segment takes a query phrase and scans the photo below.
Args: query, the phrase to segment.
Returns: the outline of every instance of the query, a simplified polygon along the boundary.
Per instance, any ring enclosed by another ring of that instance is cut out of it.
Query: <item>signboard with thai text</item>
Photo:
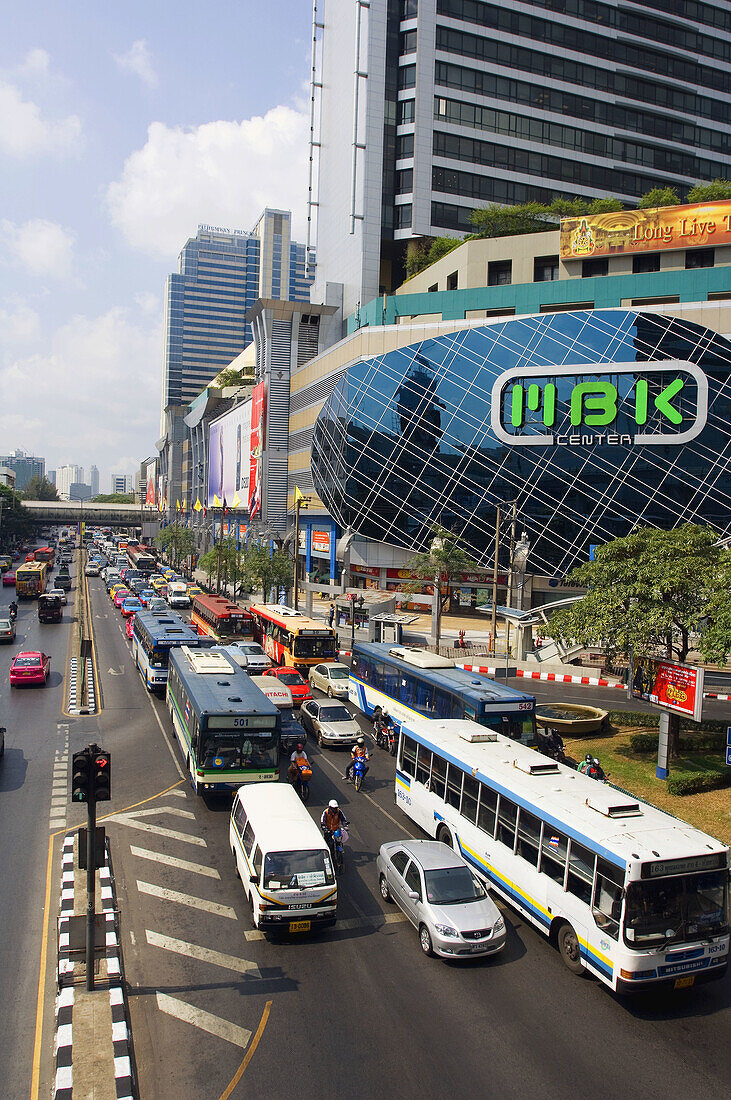
[[[644,700],[697,721],[701,721],[702,711],[704,669],[667,661],[652,657],[635,657],[631,692],[632,697]]]

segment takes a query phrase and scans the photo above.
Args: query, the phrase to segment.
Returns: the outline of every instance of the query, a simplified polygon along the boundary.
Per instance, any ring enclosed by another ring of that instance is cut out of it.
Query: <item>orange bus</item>
[[[254,637],[262,646],[275,665],[293,667],[307,676],[310,667],[322,662],[338,660],[338,645],[335,631],[321,621],[312,619],[293,609],[276,604],[252,605],[249,609],[254,621]]]
[[[31,561],[19,566],[16,572],[16,593],[19,598],[36,598],[45,592],[47,581],[47,563],[43,561]]]
[[[194,596],[191,617],[191,624],[198,632],[224,644],[229,641],[252,637],[253,623],[251,615],[242,607],[221,596],[202,594]]]

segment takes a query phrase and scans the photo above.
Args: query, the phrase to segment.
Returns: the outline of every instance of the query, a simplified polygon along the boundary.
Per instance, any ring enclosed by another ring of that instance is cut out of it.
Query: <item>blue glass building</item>
[[[589,547],[628,533],[637,523],[667,529],[688,522],[708,524],[721,534],[731,533],[731,344],[719,334],[683,319],[611,308],[533,316],[461,330],[352,364],[340,379],[316,421],[312,444],[312,473],[316,491],[337,522],[373,539],[412,549],[427,549],[436,523],[456,533],[477,562],[487,566],[492,559],[497,508],[516,502],[520,528],[529,535],[531,570],[560,575],[589,556]]]

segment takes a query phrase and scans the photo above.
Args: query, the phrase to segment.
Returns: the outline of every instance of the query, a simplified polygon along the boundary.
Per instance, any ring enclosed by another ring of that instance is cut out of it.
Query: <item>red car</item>
[[[132,597],[132,593],[126,588],[121,588],[115,593],[114,600],[115,607],[121,608],[125,600]]]
[[[15,571],[11,570],[7,570],[3,575],[2,580],[3,586],[14,586],[16,582],[16,576]]]
[[[125,625],[126,632],[128,639],[132,639],[133,630],[135,615],[133,612],[126,620]]]
[[[293,699],[294,705],[297,706],[304,702],[312,699],[312,695],[309,683],[296,669],[285,666],[268,669],[262,674],[270,676],[274,676],[278,679],[290,689]]]
[[[28,685],[41,683],[45,686],[47,682],[50,670],[50,656],[38,651],[22,651],[16,655],[11,665],[9,677],[11,686]]]

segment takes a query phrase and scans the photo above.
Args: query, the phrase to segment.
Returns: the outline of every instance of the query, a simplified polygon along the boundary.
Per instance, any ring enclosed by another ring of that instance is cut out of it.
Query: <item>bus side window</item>
[[[541,823],[540,819],[526,810],[521,808],[519,813],[518,834],[518,844],[517,851],[520,856],[535,866],[538,866],[540,840],[541,836]]]
[[[400,697],[402,702],[410,707],[414,707],[416,701],[417,687],[417,682],[413,676],[409,675],[401,675],[400,680]]]
[[[572,839],[570,843],[568,876],[566,889],[588,905],[591,901],[594,876],[595,860],[594,853]]]
[[[472,823],[476,823],[477,817],[477,807],[479,791],[479,782],[470,775],[465,774],[463,783],[463,787],[461,809],[461,814]]]
[[[623,893],[623,872],[603,859],[598,858],[592,913],[597,926],[613,938],[618,939],[619,925]]]
[[[568,843],[568,838],[549,824],[544,822],[543,829],[540,870],[563,887],[566,867]]]
[[[412,778],[416,776],[416,754],[417,746],[414,740],[404,735],[402,749],[401,764],[402,770]]]
[[[458,810],[460,806],[463,774],[462,770],[453,765],[449,764],[446,791],[446,801],[449,805]]]
[[[430,779],[431,761],[431,751],[427,749],[423,746],[419,744],[415,779],[428,787]]]
[[[496,820],[497,795],[491,788],[484,784],[480,784],[480,799],[478,815],[478,827],[490,837],[494,837]]]
[[[517,813],[517,805],[501,794],[499,802],[498,815],[498,840],[512,851],[514,850],[515,838],[515,832]]]
[[[350,672],[352,676],[363,679],[362,660],[357,654],[353,654],[351,661],[351,665]]]
[[[451,716],[451,707],[452,701],[449,695],[445,692],[437,690],[435,693],[435,701],[433,717],[436,719],[449,719]]]
[[[434,753],[432,760],[431,783],[431,791],[438,797],[443,799],[445,796],[445,785],[447,765],[445,760]]]
[[[416,703],[416,708],[420,713],[427,714],[431,714],[433,707],[433,688],[427,683],[418,680],[417,684]]]

